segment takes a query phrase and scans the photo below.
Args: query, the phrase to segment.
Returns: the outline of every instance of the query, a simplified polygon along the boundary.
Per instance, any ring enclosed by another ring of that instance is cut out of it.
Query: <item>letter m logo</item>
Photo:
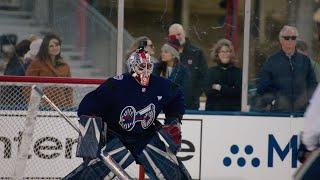
[[[292,168],[296,168],[297,166],[297,145],[298,147],[297,140],[297,135],[293,135],[290,140],[288,144],[286,145],[284,149],[282,149],[279,145],[277,141],[273,135],[269,134],[268,141],[268,167],[273,167],[274,155],[274,153],[275,151],[280,158],[282,162],[286,157],[291,149],[292,149],[291,154],[291,166]]]

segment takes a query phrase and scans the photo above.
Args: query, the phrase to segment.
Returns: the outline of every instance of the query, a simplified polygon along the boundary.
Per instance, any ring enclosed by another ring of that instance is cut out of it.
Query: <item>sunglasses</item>
[[[297,36],[283,36],[281,37],[285,40],[291,40],[289,39],[293,40],[296,40]]]

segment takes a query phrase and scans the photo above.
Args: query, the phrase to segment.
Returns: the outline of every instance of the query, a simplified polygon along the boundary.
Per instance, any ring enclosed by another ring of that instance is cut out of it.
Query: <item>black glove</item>
[[[297,157],[300,163],[304,163],[306,160],[308,156],[308,155],[312,152],[308,150],[304,144],[300,141],[300,144],[298,149],[298,153]]]

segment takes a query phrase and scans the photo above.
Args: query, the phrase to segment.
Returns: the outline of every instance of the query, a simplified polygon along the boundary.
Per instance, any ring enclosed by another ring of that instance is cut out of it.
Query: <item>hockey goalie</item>
[[[129,72],[108,79],[95,90],[87,94],[80,103],[78,111],[80,122],[83,126],[88,126],[83,136],[80,136],[77,151],[77,156],[81,157],[85,160],[81,165],[63,179],[111,179],[115,177],[114,173],[110,170],[104,161],[102,156],[110,155],[114,161],[124,169],[134,162],[143,165],[146,172],[150,179],[191,179],[190,175],[182,163],[176,156],[181,146],[181,120],[185,110],[184,103],[184,97],[180,87],[169,80],[164,78],[152,75],[153,65],[150,59],[150,55],[142,48],[140,48],[131,55],[127,61]],[[160,112],[165,113],[165,121],[164,125],[157,121],[157,117]],[[106,134],[104,134],[104,123],[107,124]]]

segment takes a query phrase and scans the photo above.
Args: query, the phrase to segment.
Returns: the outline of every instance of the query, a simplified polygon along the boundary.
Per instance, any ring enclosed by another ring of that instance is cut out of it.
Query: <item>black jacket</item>
[[[204,87],[207,98],[206,105],[206,110],[217,111],[239,111],[241,108],[241,97],[242,75],[242,71],[238,68],[230,64],[227,65],[219,65],[215,67],[210,68],[207,73],[206,78],[204,82],[205,86]],[[213,84],[221,84],[221,90],[219,91],[211,88]]]
[[[22,60],[18,57],[17,56],[13,56],[9,61],[7,65],[5,70],[4,75],[9,75],[20,76],[24,76],[25,74],[26,69],[25,65]]]
[[[187,40],[185,44],[184,45],[183,51],[180,55],[180,59],[181,63],[185,65],[188,69],[190,74],[190,84],[188,89],[186,92],[185,97],[186,107],[187,109],[191,109],[198,110],[199,106],[199,98],[203,91],[202,90],[201,85],[205,77],[205,74],[207,70],[207,63],[202,51],[202,50],[197,47],[193,45]]]
[[[260,74],[260,78],[258,83],[257,90],[258,94],[263,98],[265,95],[269,100],[273,100],[273,106],[272,110],[279,112],[304,112],[311,96],[317,84],[310,60],[308,57],[296,51],[290,58],[283,52],[285,51],[280,50],[274,54],[269,57],[263,66]]]
[[[11,85],[9,86],[5,86],[1,88],[0,89],[0,109],[8,109],[13,110],[11,109],[20,110],[26,110],[28,102],[28,98],[24,95],[23,91],[25,91],[27,87]],[[5,70],[4,75],[21,76],[25,76],[25,66],[23,62],[19,57],[15,56],[13,56],[9,61],[7,65]]]
[[[189,85],[190,85],[189,81],[190,77],[188,70],[185,66],[181,64],[178,64],[174,66],[171,74],[168,78],[169,79],[173,82],[179,85],[181,88],[184,94],[186,93],[187,89],[189,89]],[[156,63],[154,68],[153,70],[153,74],[158,75],[156,76],[161,76],[161,72],[165,69],[161,69],[164,67],[162,67],[163,65],[159,63]]]

